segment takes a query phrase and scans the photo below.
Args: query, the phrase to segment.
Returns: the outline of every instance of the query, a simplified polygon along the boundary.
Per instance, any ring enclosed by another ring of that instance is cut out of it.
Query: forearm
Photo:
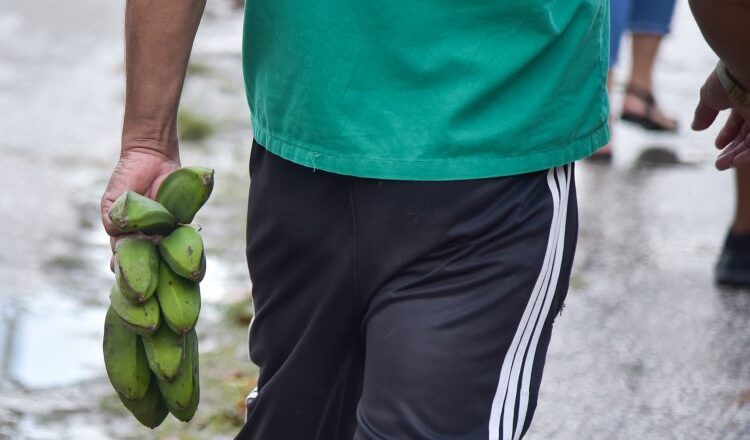
[[[177,111],[193,41],[207,0],[127,0],[125,20],[126,97],[122,144],[124,150],[135,148],[147,149],[172,157],[177,157]]]
[[[746,87],[750,87],[750,29],[748,25],[750,21],[750,3],[746,0],[689,0],[690,6],[697,22],[707,42],[723,61],[736,80]]]

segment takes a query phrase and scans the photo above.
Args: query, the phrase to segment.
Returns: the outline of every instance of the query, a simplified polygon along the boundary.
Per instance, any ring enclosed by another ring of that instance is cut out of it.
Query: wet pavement
[[[679,3],[674,35],[665,41],[657,67],[656,82],[663,109],[679,117],[682,127],[679,135],[654,136],[622,123],[616,126],[614,144],[617,156],[611,166],[583,162],[577,167],[580,213],[580,238],[571,288],[562,316],[557,319],[535,419],[527,439],[533,440],[656,439],[661,440],[750,439],[750,291],[724,290],[714,286],[712,271],[734,209],[733,174],[717,172],[713,167],[712,133],[697,134],[687,131],[701,81],[711,70],[716,59],[700,40],[685,3]],[[619,66],[618,77],[625,79],[628,65]],[[621,97],[618,92],[614,106],[617,110]]]
[[[713,170],[712,132],[698,135],[687,130],[698,87],[716,62],[690,19],[686,4],[679,3],[673,36],[665,42],[656,78],[658,96],[665,111],[678,117],[683,127],[678,135],[654,136],[620,123],[615,130],[615,161],[609,165],[580,162],[577,167],[580,210],[580,239],[570,293],[562,316],[557,319],[535,420],[528,440],[649,439],[750,439],[750,292],[721,290],[713,284],[712,269],[733,210],[733,175]],[[101,321],[112,276],[108,269],[108,242],[99,228],[98,199],[117,154],[122,110],[122,10],[96,0],[77,0],[68,2],[9,0],[0,3],[0,148],[9,191],[0,192],[0,421],[0,439],[88,439],[151,438],[151,434],[124,435],[135,428],[132,421],[105,412],[98,401],[111,394],[101,362]],[[207,306],[200,324],[208,328],[220,317],[211,307],[246,290],[248,282],[242,251],[249,131],[239,69],[240,17],[213,7],[200,29],[194,58],[197,74],[189,80],[182,106],[207,117],[221,129],[210,145],[184,144],[183,163],[207,163],[217,168],[217,186],[203,218],[210,268],[202,289]],[[245,340],[237,340],[239,356],[243,356]],[[214,438],[230,438],[232,431]],[[615,108],[622,96],[615,94]]]
[[[720,290],[714,286],[711,272],[731,209],[730,197],[717,197],[717,189],[731,186],[731,180],[707,167],[635,168],[621,171],[584,165],[579,168],[581,236],[571,289],[562,316],[557,318],[538,409],[529,439],[750,439],[750,406],[743,405],[742,393],[750,387],[750,292]]]

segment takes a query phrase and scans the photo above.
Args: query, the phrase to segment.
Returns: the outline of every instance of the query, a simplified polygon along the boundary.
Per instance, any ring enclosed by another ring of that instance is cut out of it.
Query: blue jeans
[[[627,28],[632,33],[642,33],[664,35],[669,32],[676,0],[610,0],[611,9],[610,44],[610,67],[616,64],[619,54],[620,42],[622,35]]]

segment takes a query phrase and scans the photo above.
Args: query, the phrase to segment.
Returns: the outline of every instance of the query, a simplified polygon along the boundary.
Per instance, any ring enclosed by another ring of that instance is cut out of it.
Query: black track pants
[[[544,171],[510,177],[444,182],[391,181],[343,176],[299,166],[271,154],[256,143],[252,153],[247,249],[256,313],[250,329],[250,356],[260,368],[258,389],[249,396],[247,421],[237,438],[249,440],[519,440],[529,427],[535,407],[552,326],[566,295],[577,236],[577,208],[572,164]]]

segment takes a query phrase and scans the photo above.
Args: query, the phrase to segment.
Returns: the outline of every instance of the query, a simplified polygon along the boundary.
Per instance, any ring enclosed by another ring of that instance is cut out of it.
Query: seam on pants
[[[353,254],[353,276],[352,295],[357,295],[358,289],[358,278],[359,264],[358,251],[359,245],[358,228],[355,204],[354,190],[355,180],[350,178],[348,181],[348,186],[350,209],[353,226],[353,245],[354,249]]]

